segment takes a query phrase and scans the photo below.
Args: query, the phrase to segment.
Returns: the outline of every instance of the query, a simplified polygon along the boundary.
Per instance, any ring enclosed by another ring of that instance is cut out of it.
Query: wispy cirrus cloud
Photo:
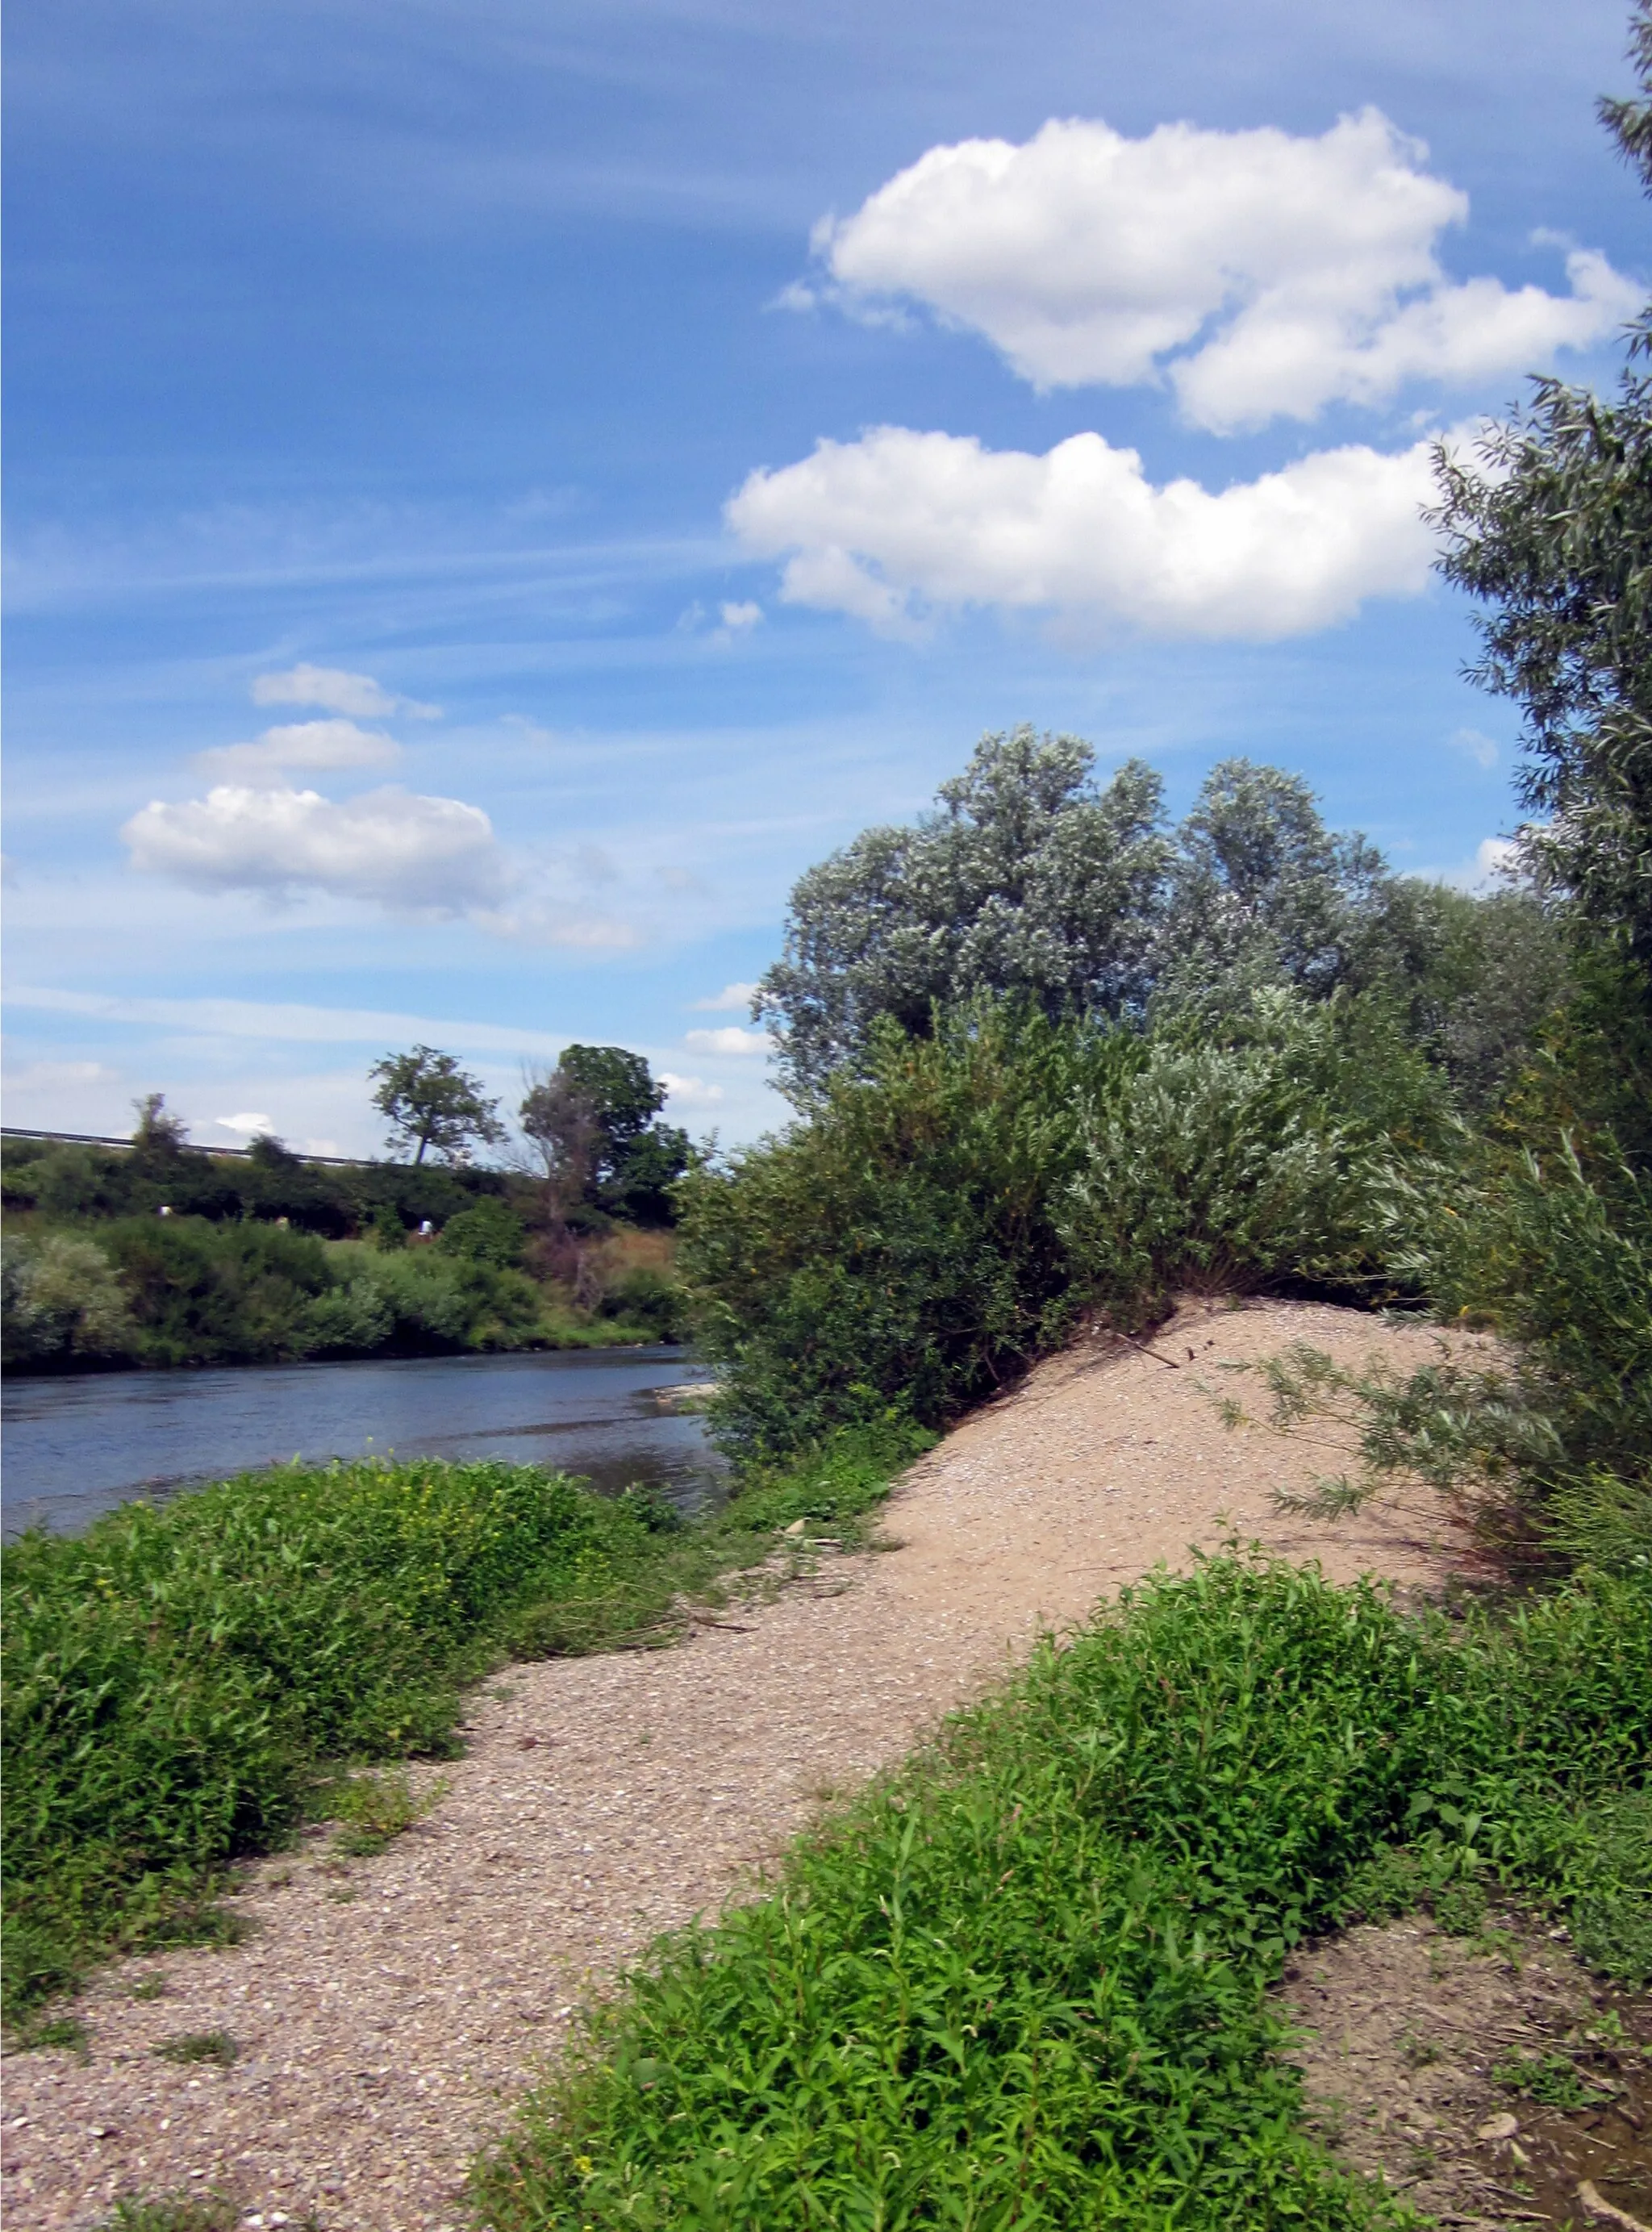
[[[301,662],[290,669],[261,674],[253,680],[250,694],[254,703],[262,705],[288,704],[313,708],[347,717],[371,717],[398,713],[419,719],[439,719],[441,708],[385,691],[374,678],[364,674]]]

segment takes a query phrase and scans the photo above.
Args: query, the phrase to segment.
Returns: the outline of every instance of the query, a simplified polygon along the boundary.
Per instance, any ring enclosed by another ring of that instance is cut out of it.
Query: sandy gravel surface
[[[6,2064],[3,2193],[12,2228],[92,2225],[120,2193],[225,2190],[256,2229],[314,2214],[327,2232],[454,2226],[466,2161],[559,2041],[574,2003],[662,1928],[716,1909],[806,1822],[824,1795],[865,1778],[1020,1654],[1040,1625],[1069,1623],[1117,1585],[1236,1530],[1344,1578],[1366,1569],[1421,1585],[1441,1580],[1453,1554],[1445,1522],[1370,1516],[1332,1530],[1275,1515],[1271,1491],[1335,1463],[1325,1448],[1222,1429],[1201,1385],[1223,1386],[1220,1367],[1305,1338],[1350,1361],[1376,1347],[1401,1363],[1430,1353],[1429,1336],[1318,1306],[1263,1303],[1241,1309],[1184,1308],[1145,1353],[1113,1343],[1050,1360],[1012,1395],[975,1414],[912,1470],[887,1508],[885,1554],[809,1559],[770,1602],[725,1613],[677,1649],[515,1667],[473,1701],[465,1757],[441,1770],[448,1787],[426,1819],[373,1860],[329,1861],[323,1839],[249,1869],[236,1904],[256,1926],[243,1945],[132,1961],[102,1973],[76,2008],[91,2034],[88,2059],[58,2051],[12,2055]],[[166,2038],[220,2029],[237,2042],[233,2067],[178,2066],[154,2056]],[[134,2000],[133,1984],[159,1974],[162,1995]]]

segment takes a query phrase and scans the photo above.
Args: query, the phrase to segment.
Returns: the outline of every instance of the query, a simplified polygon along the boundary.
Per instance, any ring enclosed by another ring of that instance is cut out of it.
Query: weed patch
[[[341,1819],[340,1851],[379,1852],[419,1810],[404,1777],[339,1772],[351,1764],[451,1754],[462,1689],[504,1658],[669,1641],[683,1628],[683,1599],[768,1555],[778,1531],[800,1518],[856,1541],[894,1471],[925,1438],[875,1431],[839,1439],[792,1472],[764,1474],[727,1509],[690,1527],[650,1492],[600,1499],[566,1476],[507,1464],[367,1463],[249,1474],[156,1508],[125,1506],[76,1540],[29,1534],[3,1551],[6,2013],[14,2023],[76,1980],[100,1955],[171,1944],[233,1942],[245,1926],[222,1898],[230,1860],[278,1846],[308,1814]]]
[[[1300,2126],[1299,2080],[1279,2052],[1286,2033],[1266,1999],[1293,1943],[1332,1924],[1356,1872],[1410,1833],[1441,1885],[1485,1878],[1539,1898],[1565,1898],[1577,1857],[1556,1824],[1644,1775],[1652,1742],[1652,1586],[1589,1579],[1513,1620],[1403,1619],[1375,1587],[1333,1588],[1311,1574],[1224,1560],[1147,1588],[1061,1647],[1046,1645],[1020,1680],[795,1850],[773,1896],[671,1938],[591,2024],[581,2057],[529,2104],[515,2137],[476,2172],[476,2205],[494,2232],[635,2227],[777,2232],[807,2227],[1139,2228],[1364,2226],[1396,2212],[1336,2170]]]

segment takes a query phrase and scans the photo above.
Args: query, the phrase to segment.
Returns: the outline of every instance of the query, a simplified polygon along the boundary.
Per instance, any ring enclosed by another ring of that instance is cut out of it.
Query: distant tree
[[[302,1158],[272,1133],[257,1133],[249,1142],[249,1158],[256,1170],[272,1175],[288,1176],[303,1169]]]
[[[151,1163],[178,1160],[186,1139],[188,1126],[185,1119],[166,1112],[164,1093],[153,1092],[133,1100],[138,1119],[132,1136],[134,1150]]]
[[[800,878],[791,896],[783,957],[761,978],[752,1011],[775,1032],[783,1080],[794,1093],[813,1092],[835,1067],[865,1057],[876,1018],[891,1015],[911,1035],[928,1033],[933,1010],[982,990],[1022,993],[1051,1017],[1072,1011],[1119,1015],[1146,999],[1169,857],[1159,777],[1141,762],[1130,760],[1104,787],[1094,780],[1094,752],[1085,742],[1021,728],[982,737],[962,775],[940,786],[936,810],[911,827],[875,827]]]
[[[599,1133],[593,1101],[559,1068],[533,1072],[519,1110],[519,1121],[537,1173],[545,1184],[553,1216],[564,1218],[573,1205],[586,1201],[592,1190]]]
[[[466,1161],[473,1146],[502,1141],[508,1134],[496,1115],[497,1101],[484,1099],[480,1080],[460,1067],[455,1057],[420,1043],[404,1054],[388,1054],[370,1067],[369,1077],[379,1080],[372,1100],[392,1126],[391,1147],[414,1150],[413,1163],[421,1165],[429,1152],[449,1162]]]
[[[1436,456],[1441,501],[1432,517],[1447,538],[1441,572],[1487,608],[1478,622],[1484,649],[1472,678],[1524,708],[1527,757],[1518,776],[1521,801],[1536,816],[1518,833],[1521,853],[1531,873],[1628,954],[1644,984],[1652,972],[1652,381],[1638,365],[1652,355],[1652,304],[1629,328],[1629,360],[1613,404],[1549,377],[1533,380],[1528,404],[1481,441],[1470,464],[1441,447]],[[1642,99],[1600,103],[1600,114],[1623,153],[1652,194],[1652,3],[1635,9],[1630,50],[1639,75]]]
[[[534,1079],[521,1106],[520,1123],[534,1150],[562,1217],[579,1200],[641,1223],[669,1223],[673,1213],[667,1189],[687,1169],[690,1152],[687,1133],[656,1120],[666,1098],[666,1087],[653,1079],[645,1058],[621,1048],[575,1045],[567,1048],[555,1069]]]

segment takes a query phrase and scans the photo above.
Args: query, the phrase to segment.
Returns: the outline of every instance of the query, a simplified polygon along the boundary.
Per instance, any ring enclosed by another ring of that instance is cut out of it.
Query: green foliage
[[[526,1229],[522,1218],[501,1200],[486,1199],[451,1218],[443,1229],[437,1244],[443,1253],[467,1262],[488,1264],[501,1268],[520,1268],[526,1243]]]
[[[1485,651],[1475,674],[1484,686],[1521,704],[1530,754],[1520,775],[1522,801],[1544,818],[1520,831],[1521,850],[1533,872],[1571,899],[1584,919],[1623,946],[1643,971],[1652,967],[1652,381],[1636,365],[1652,353],[1652,305],[1631,328],[1630,357],[1614,405],[1549,377],[1532,381],[1530,404],[1479,444],[1477,463],[1467,466],[1441,447],[1437,462],[1441,500],[1435,519],[1448,540],[1442,573],[1488,607],[1479,624]],[[1652,195],[1652,17],[1642,0],[1634,12],[1631,48],[1642,99],[1600,104],[1602,120]]]
[[[810,1121],[684,1180],[680,1271],[694,1299],[700,1348],[725,1368],[725,1389],[712,1412],[719,1431],[746,1457],[781,1457],[834,1429],[898,1411],[933,1427],[1009,1373],[1071,1322],[1069,1266],[1051,1204],[1079,1154],[1072,1108],[1079,1087],[1140,1059],[1128,1037],[1085,1035],[985,1002],[928,1039],[910,1040],[888,1022],[873,1034],[867,1077],[835,1071],[818,1096]]]
[[[485,1099],[478,1079],[461,1068],[455,1057],[420,1043],[404,1054],[386,1054],[369,1068],[369,1078],[378,1080],[372,1100],[392,1126],[392,1145],[414,1149],[413,1162],[422,1165],[428,1152],[449,1161],[464,1161],[474,1145],[500,1143],[507,1135],[496,1115],[497,1101]]]
[[[101,1243],[119,1269],[138,1333],[136,1350],[146,1363],[171,1366],[264,1360],[304,1353],[306,1311],[312,1297],[323,1294],[332,1281],[326,1251],[314,1237],[261,1223],[215,1225],[198,1217],[120,1219],[100,1229]]]
[[[113,2215],[98,2232],[235,2232],[243,2213],[240,2205],[229,2195],[186,2193],[155,2197],[126,2196],[115,2201]],[[299,2226],[299,2232],[310,2232],[309,2220]]]
[[[1087,1029],[988,1001],[936,1021],[933,1036],[912,1039],[885,1021],[873,1034],[865,1075],[838,1068],[813,1099],[808,1122],[686,1180],[680,1268],[695,1303],[697,1340],[726,1377],[714,1414],[718,1431],[746,1457],[784,1454],[833,1428],[896,1411],[936,1427],[1066,1335],[1083,1311],[1099,1307],[1126,1328],[1152,1316],[1177,1282],[1240,1291],[1279,1279],[1333,1281],[1362,1291],[1385,1280],[1392,1158],[1448,1145],[1448,1103],[1438,1078],[1405,1043],[1380,1002],[1308,1002],[1273,991],[1222,1028],[1175,1021],[1151,1035]]]
[[[1335,1001],[1312,1005],[1282,991],[1265,991],[1221,1034],[1176,1027],[1146,1041],[1137,1065],[1118,1070],[1074,1111],[1083,1155],[1058,1207],[1056,1223],[1079,1277],[1118,1323],[1132,1327],[1164,1314],[1176,1289],[1238,1292],[1283,1277],[1365,1291],[1387,1281],[1383,1229],[1394,1159],[1441,1147],[1449,1134],[1449,1104],[1441,1081],[1379,1005]]]
[[[9,2003],[15,2008],[70,1977],[87,1945],[155,1942],[198,1905],[224,1860],[276,1842],[300,1814],[318,1761],[444,1749],[461,1682],[489,1663],[503,1616],[532,1600],[594,1598],[640,1559],[651,1533],[631,1505],[594,1498],[562,1476],[503,1464],[282,1468],[180,1497],[160,1510],[128,1504],[79,1539],[28,1535],[3,1550]]]
[[[1150,961],[1170,848],[1162,831],[1162,782],[1142,762],[1130,761],[1105,788],[1093,780],[1094,752],[1078,737],[1041,736],[1027,726],[981,738],[964,773],[941,787],[936,812],[911,828],[873,827],[802,878],[791,896],[784,957],[763,976],[755,1007],[780,1038],[781,1069],[796,1090],[818,1089],[834,1068],[869,1059],[880,1019],[917,1036],[928,1034],[932,1011],[988,993],[1015,995],[1053,1017],[1085,1012],[1112,1015],[1141,1005],[1151,982]]]
[[[1652,1728],[1652,1590],[1584,1583],[1514,1623],[1403,1620],[1372,1588],[1336,1589],[1304,1573],[1221,1560],[1146,1590],[1059,1649],[1050,1643],[1008,1690],[792,1853],[774,1893],[668,1940],[593,2022],[582,2060],[531,2101],[514,2137],[478,2170],[475,2200],[498,2232],[574,2227],[765,2232],[828,2225],[1102,2228],[1353,2227],[1385,2220],[1382,2204],[1338,2174],[1299,2128],[1299,2081],[1265,1996],[1293,1942],[1331,1921],[1351,1876],[1410,1819],[1435,1820],[1461,1863],[1533,1896],[1560,1894],[1551,1818],[1643,1773]],[[1463,1795],[1438,1812],[1446,1776]]]
[[[604,1294],[599,1307],[602,1315],[646,1329],[658,1341],[667,1342],[686,1338],[690,1326],[689,1300],[682,1284],[646,1266],[628,1270]]]
[[[667,1641],[682,1628],[683,1599],[772,1554],[776,1531],[808,1516],[848,1540],[924,1437],[887,1427],[823,1446],[790,1472],[761,1475],[729,1508],[689,1527],[652,1491],[600,1499],[564,1476],[500,1463],[297,1466],[244,1476],[154,1509],[131,1503],[76,1538],[27,1534],[2,1552],[6,2015],[19,2022],[108,1950],[234,1937],[234,1912],[213,1903],[229,1859],[278,1845],[306,1811],[343,1820],[360,1851],[405,1827],[418,1807],[401,1777],[338,1773],[338,1764],[446,1751],[462,1686],[502,1657],[601,1650],[619,1642]]]
[[[3,1308],[3,1355],[6,1362],[38,1365],[111,1358],[127,1353],[136,1333],[128,1310],[126,1295],[108,1256],[94,1243],[59,1232],[34,1238],[9,1236],[0,1246],[0,1290]]]
[[[656,1120],[667,1096],[665,1087],[655,1080],[645,1058],[621,1048],[574,1045],[566,1048],[554,1070],[537,1076],[523,1099],[519,1113],[523,1132],[540,1158],[559,1218],[565,1220],[581,1204],[644,1226],[670,1224],[676,1216],[671,1187],[688,1167],[691,1154],[687,1133]]]
[[[317,1802],[329,1818],[340,1824],[332,1840],[332,1851],[347,1857],[372,1857],[382,1852],[428,1809],[428,1801],[422,1802],[415,1796],[405,1775],[349,1775],[327,1788]]]

